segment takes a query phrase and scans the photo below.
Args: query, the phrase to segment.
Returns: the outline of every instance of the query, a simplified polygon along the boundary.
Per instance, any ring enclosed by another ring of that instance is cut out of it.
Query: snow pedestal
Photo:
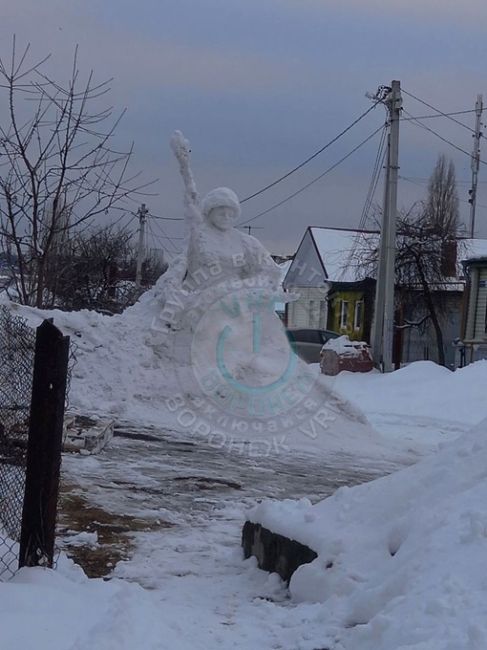
[[[274,533],[258,524],[247,521],[243,527],[242,536],[242,545],[246,559],[252,556],[256,557],[259,568],[273,573],[277,573],[281,578],[289,583],[290,578],[299,566],[312,562],[317,557],[317,553],[305,545],[278,534]]]
[[[370,348],[366,342],[351,341],[347,336],[341,336],[336,339],[332,339],[325,344],[322,349],[320,367],[323,374],[334,376],[342,371],[357,372],[370,372],[374,367],[373,361],[370,354]]]

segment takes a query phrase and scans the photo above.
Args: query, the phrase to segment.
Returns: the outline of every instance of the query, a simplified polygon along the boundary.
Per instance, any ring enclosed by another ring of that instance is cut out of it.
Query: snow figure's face
[[[235,222],[236,216],[236,212],[234,208],[229,206],[219,206],[214,208],[209,212],[208,216],[208,220],[212,225],[220,230],[224,231],[232,228]]]

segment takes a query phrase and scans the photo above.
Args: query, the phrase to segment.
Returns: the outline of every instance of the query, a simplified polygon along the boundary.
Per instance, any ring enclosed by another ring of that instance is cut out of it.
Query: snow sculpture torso
[[[265,247],[255,238],[239,231],[233,226],[240,213],[240,205],[237,197],[233,191],[227,188],[221,187],[211,191],[200,201],[189,164],[189,144],[180,132],[176,132],[170,142],[178,161],[185,188],[184,199],[188,241],[186,250],[172,264],[169,270],[159,280],[156,286],[156,294],[161,307],[172,301],[178,303],[180,313],[193,307],[202,291],[227,287],[230,283],[246,282],[251,289],[253,279],[261,287],[280,295],[280,269],[274,262]],[[168,326],[178,329],[173,322]],[[188,325],[187,318],[184,325]]]

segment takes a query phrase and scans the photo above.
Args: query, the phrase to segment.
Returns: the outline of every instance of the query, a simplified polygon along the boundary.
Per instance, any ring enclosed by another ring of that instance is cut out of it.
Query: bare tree
[[[70,310],[91,309],[107,313],[118,313],[135,302],[143,291],[154,284],[158,277],[167,270],[167,265],[152,258],[147,259],[143,264],[142,281],[143,288],[137,287],[135,282],[136,266],[136,252],[133,240],[133,235],[127,228],[116,228],[108,226],[90,229],[75,236],[63,249],[50,257],[46,275],[46,285],[52,306]]]
[[[127,200],[148,185],[136,185],[137,175],[129,177],[128,168],[133,148],[121,151],[114,145],[115,132],[123,113],[114,116],[112,108],[101,106],[111,81],[96,82],[91,71],[84,81],[78,69],[77,54],[75,49],[70,77],[65,85],[58,83],[45,72],[48,57],[30,62],[29,45],[18,55],[14,38],[10,60],[0,59],[0,90],[6,110],[0,116],[0,244],[12,263],[17,296],[22,303],[43,306],[49,298],[46,286],[46,278],[51,256],[64,247],[71,234],[90,223],[99,215],[127,210]]]
[[[457,236],[459,227],[459,204],[456,186],[456,176],[453,161],[449,160],[442,154],[438,158],[432,174],[429,180],[427,198],[424,206],[425,218],[429,226],[436,229],[447,238],[454,238]]]
[[[445,290],[449,281],[456,277],[457,241],[459,226],[459,215],[454,164],[441,155],[438,159],[429,181],[426,201],[415,204],[407,211],[399,212],[397,226],[395,273],[396,277],[396,304],[402,312],[409,315],[404,322],[396,323],[396,327],[423,327],[427,321],[431,322],[435,335],[439,363],[445,366],[445,356],[441,317],[446,307]],[[356,265],[360,261],[362,274],[371,276],[376,273],[378,254],[378,246],[372,246],[370,239],[363,242],[362,249],[355,254]]]

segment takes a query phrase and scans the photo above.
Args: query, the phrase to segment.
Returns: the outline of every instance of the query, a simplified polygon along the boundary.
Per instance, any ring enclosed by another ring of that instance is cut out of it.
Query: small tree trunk
[[[45,268],[45,259],[40,257],[37,261],[37,272],[36,301],[35,306],[38,308],[42,308],[43,306],[44,282]]]
[[[427,280],[425,276],[420,262],[418,260],[418,269],[428,310],[430,314],[435,332],[437,345],[438,357],[438,361],[439,365],[444,366],[446,365],[442,332],[436,309]]]

